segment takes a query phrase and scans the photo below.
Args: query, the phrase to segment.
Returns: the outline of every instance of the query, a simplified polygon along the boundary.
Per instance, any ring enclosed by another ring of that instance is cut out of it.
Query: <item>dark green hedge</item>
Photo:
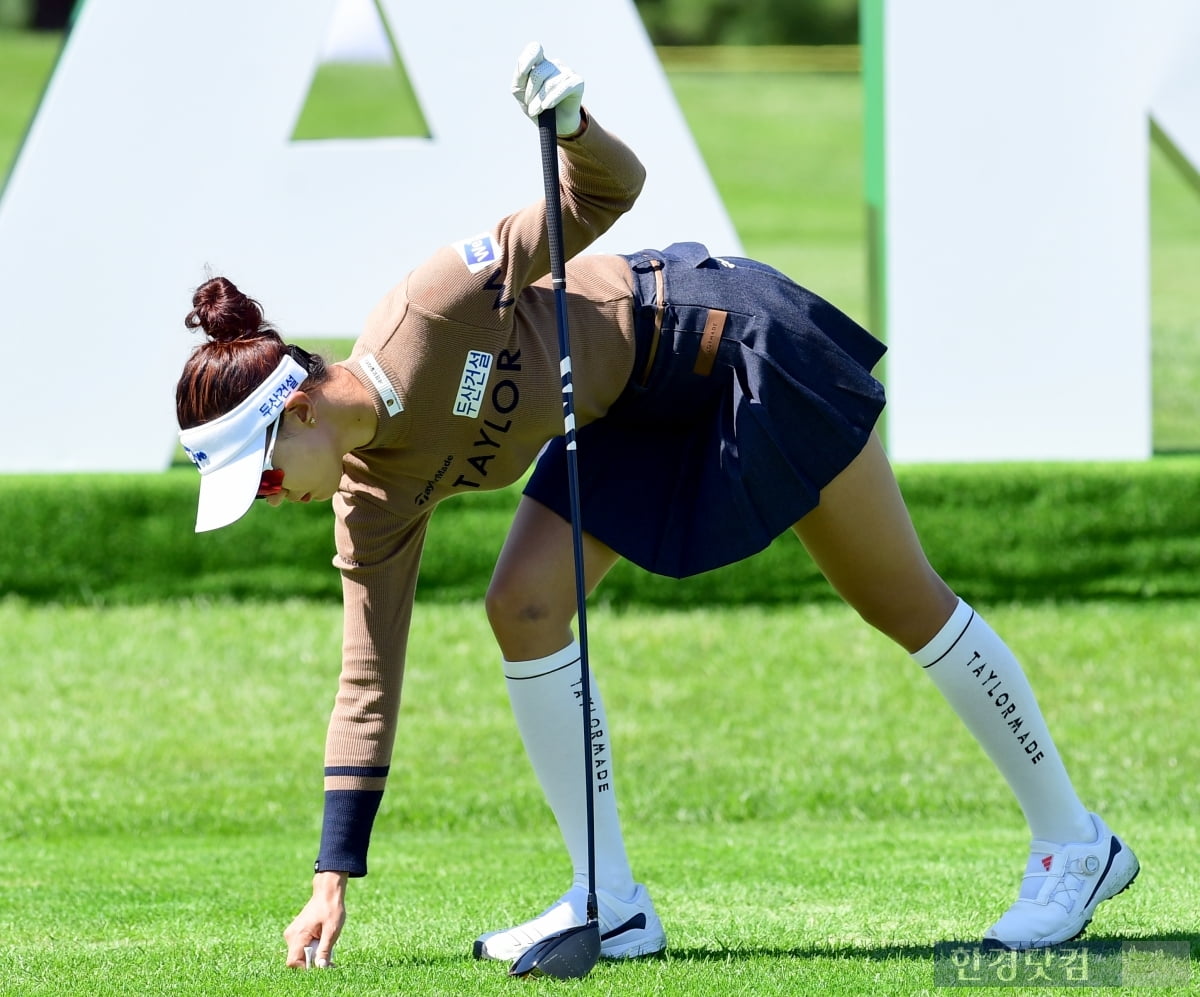
[[[1133,464],[997,465],[901,468],[898,475],[933,563],[961,594],[976,601],[1200,596],[1200,458],[1178,457]],[[191,468],[177,468],[160,475],[0,476],[0,592],[35,601],[114,603],[198,596],[221,598],[339,598],[338,575],[332,567],[331,513],[327,505],[273,510],[261,505],[231,528],[200,536],[191,532],[197,480]],[[750,561],[682,582],[652,576],[622,563],[605,582],[599,598],[613,604],[669,605],[778,603],[831,597],[829,590],[790,534]],[[481,599],[518,495],[510,490],[448,501],[436,512],[423,564],[420,599]]]
[[[635,0],[635,5],[654,45],[799,45],[852,44],[858,41],[859,0]]]
[[[634,0],[653,43],[663,45],[774,44],[784,45],[851,44],[857,41],[858,0]],[[28,0],[26,24],[40,30],[62,30],[69,23],[77,0]]]

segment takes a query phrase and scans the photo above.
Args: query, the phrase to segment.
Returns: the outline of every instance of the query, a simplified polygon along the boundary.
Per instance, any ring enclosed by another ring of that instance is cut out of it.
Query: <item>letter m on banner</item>
[[[862,0],[874,326],[888,339],[889,449],[901,461],[1144,458],[1151,451],[1148,138],[1153,134],[1193,176],[1200,162],[1200,4],[1192,0]]]

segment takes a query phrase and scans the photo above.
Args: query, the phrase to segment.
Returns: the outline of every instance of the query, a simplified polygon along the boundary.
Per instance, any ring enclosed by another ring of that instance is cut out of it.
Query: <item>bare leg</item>
[[[960,601],[928,564],[881,445],[874,434],[863,451],[822,493],[820,505],[793,528],[838,592],[869,622],[909,651],[935,684],[1005,778],[1017,798],[1035,837],[1056,841],[1090,840],[1093,825],[1077,796],[1022,668],[1005,644],[971,608]]]
[[[1098,904],[1123,890],[1138,873],[1137,858],[1079,800],[1026,677],[1008,647],[968,605],[957,598],[927,563],[879,440],[873,436],[861,454],[822,493],[820,505],[793,528],[833,586],[862,617],[905,648],[928,675],[1008,783],[1029,824],[1033,839],[1019,898],[984,937],[1011,948],[1049,945],[1073,938],[1086,926]]]
[[[833,586],[866,620],[906,648],[938,688],[1010,786],[1028,821],[1033,839],[1019,898],[984,937],[1010,948],[1053,945],[1076,937],[1089,922],[1099,904],[1124,890],[1138,873],[1138,860],[1096,815],[1089,814],[1079,800],[1023,670],[1006,645],[969,606],[957,598],[927,563],[880,443],[874,436],[857,459],[823,491],[820,506],[793,527]]]
[[[532,660],[558,651],[571,641],[571,624],[576,614],[574,558],[570,524],[542,504],[523,496],[496,565],[486,598],[488,618],[503,655],[510,660]],[[590,594],[619,558],[616,553],[594,538],[584,533],[583,542],[586,586]]]
[[[542,790],[558,824],[573,865],[572,887],[540,916],[524,924],[479,937],[476,955],[504,960],[515,958],[532,942],[566,926],[584,923],[587,877],[586,781],[583,769],[579,645],[573,641],[571,625],[577,611],[571,525],[534,500],[523,498],[498,562],[487,596],[488,617],[503,654],[507,687],[518,729]],[[602,699],[594,675],[591,688],[589,757],[595,813],[596,883],[602,933],[606,934],[601,951],[605,958],[630,958],[659,951],[665,946],[664,932],[645,888],[635,883],[626,854],[617,811],[610,733]],[[584,535],[585,584],[590,592],[618,559],[614,551]]]
[[[820,505],[792,527],[831,585],[866,621],[912,653],[925,645],[944,625],[957,605],[957,597],[930,565],[918,539],[889,462],[876,435],[872,435],[863,451],[822,493]]]

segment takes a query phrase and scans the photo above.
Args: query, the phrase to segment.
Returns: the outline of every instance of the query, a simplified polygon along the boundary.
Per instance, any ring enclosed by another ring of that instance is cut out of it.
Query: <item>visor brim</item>
[[[262,475],[268,425],[258,433],[226,464],[201,476],[195,532],[205,532],[221,528],[241,518],[251,506],[257,494]]]

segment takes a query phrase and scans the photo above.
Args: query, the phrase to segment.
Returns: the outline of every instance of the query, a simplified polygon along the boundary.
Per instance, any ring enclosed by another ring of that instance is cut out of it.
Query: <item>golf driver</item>
[[[545,191],[547,231],[552,282],[555,299],[562,385],[567,465],[574,560],[581,676],[583,759],[586,794],[586,812],[588,893],[586,903],[586,923],[555,932],[540,940],[514,961],[508,975],[522,977],[548,976],[563,979],[584,977],[599,960],[601,945],[596,892],[594,806],[590,752],[590,718],[591,698],[586,619],[586,587],[584,574],[572,374],[565,290],[565,262],[563,245],[555,110],[551,108],[540,112],[538,124]]]

